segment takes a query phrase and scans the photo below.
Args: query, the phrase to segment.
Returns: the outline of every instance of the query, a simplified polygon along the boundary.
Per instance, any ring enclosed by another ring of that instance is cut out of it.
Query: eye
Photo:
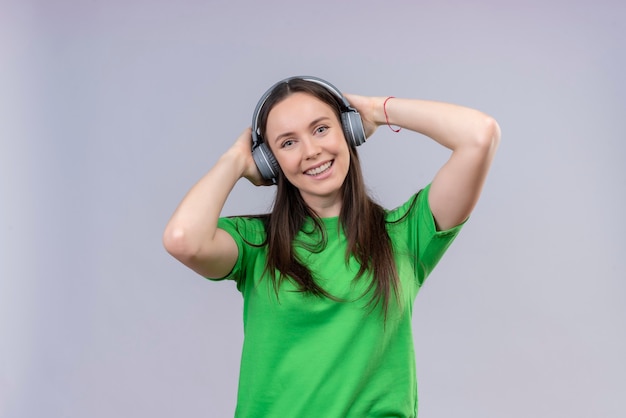
[[[328,126],[324,125],[320,125],[315,129],[315,133],[317,134],[321,134],[325,133],[328,129]]]
[[[290,139],[286,140],[281,143],[281,148],[287,148],[293,145],[294,143],[294,141]]]

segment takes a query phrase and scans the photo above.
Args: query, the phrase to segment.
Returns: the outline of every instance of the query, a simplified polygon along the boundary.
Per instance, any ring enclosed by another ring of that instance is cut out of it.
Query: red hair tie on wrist
[[[392,131],[397,133],[400,132],[401,128],[394,129],[389,122],[386,106],[387,102],[391,99],[396,97],[393,96],[390,96],[384,101],[383,108],[387,124]]]

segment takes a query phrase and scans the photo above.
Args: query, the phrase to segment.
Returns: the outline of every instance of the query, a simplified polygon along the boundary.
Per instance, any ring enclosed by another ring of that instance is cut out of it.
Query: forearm
[[[163,237],[164,244],[167,250],[177,258],[197,256],[203,249],[212,242],[215,237],[218,219],[228,196],[236,183],[243,175],[245,167],[244,158],[233,149],[229,149],[217,162],[189,191],[178,206],[167,225]]]
[[[375,113],[376,123],[380,125],[387,123],[426,135],[449,149],[454,150],[464,147],[488,146],[494,134],[498,129],[494,119],[481,112],[467,107],[447,103],[414,99],[394,98],[389,99],[383,108],[385,98],[375,98]],[[388,117],[385,117],[385,108]]]

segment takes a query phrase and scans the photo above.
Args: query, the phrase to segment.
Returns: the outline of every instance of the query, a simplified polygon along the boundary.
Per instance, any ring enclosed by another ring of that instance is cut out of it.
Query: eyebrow
[[[326,120],[331,120],[331,118],[327,116],[323,116],[314,120],[309,124],[309,128],[311,128],[323,121]],[[287,132],[279,135],[274,139],[274,143],[278,142],[282,139],[286,137],[294,136],[296,132]]]

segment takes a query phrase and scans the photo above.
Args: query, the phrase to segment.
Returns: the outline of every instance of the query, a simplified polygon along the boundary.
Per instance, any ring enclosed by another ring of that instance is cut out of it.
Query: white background
[[[178,263],[165,252],[160,240],[165,223],[188,188],[205,173],[250,122],[257,99],[275,81],[299,73],[328,79],[346,93],[433,99],[471,106],[493,115],[502,126],[503,140],[479,204],[472,218],[417,297],[414,321],[421,417],[586,417],[619,418],[626,416],[626,271],[625,174],[626,60],[626,3],[615,1],[345,1],[55,0],[0,0],[0,414],[1,418],[229,417],[234,411],[242,336],[241,297],[232,283],[209,283]],[[388,208],[396,206],[428,182],[449,154],[427,138],[404,131],[396,135],[383,126],[360,150],[371,193]],[[238,183],[225,209],[227,215],[267,211],[274,190]]]

